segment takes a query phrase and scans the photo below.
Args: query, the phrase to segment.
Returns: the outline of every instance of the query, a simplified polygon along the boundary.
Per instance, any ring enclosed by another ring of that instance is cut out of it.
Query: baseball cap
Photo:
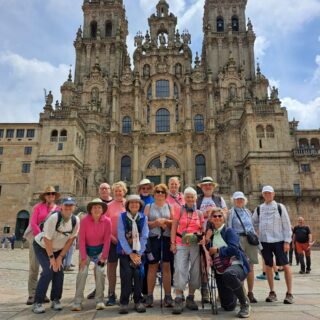
[[[65,205],[76,205],[76,201],[71,197],[69,197],[64,199],[63,198],[62,204]]]
[[[264,186],[262,190],[262,193],[267,192],[274,192],[274,190],[272,186]]]
[[[245,194],[244,196],[243,192],[239,191],[236,192],[235,191],[232,197],[234,199],[245,199]]]

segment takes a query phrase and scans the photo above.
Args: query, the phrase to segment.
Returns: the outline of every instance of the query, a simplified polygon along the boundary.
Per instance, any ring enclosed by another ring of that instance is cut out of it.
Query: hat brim
[[[40,193],[39,198],[40,200],[45,201],[45,198],[46,192],[45,192],[41,194]],[[55,200],[56,200],[60,199],[61,195],[59,192],[55,192]]]
[[[138,185],[138,189],[140,189],[142,186],[149,185],[153,188],[154,187],[154,183],[150,182],[152,183],[146,183]]]
[[[138,202],[139,202],[142,207],[144,206],[144,201],[140,199],[141,200],[135,199],[128,199],[130,200],[126,200],[125,206],[129,205],[130,202],[135,202],[133,201]]]
[[[105,213],[108,207],[106,203],[102,202],[100,203],[94,202],[90,202],[87,206],[87,211],[90,215],[91,214],[91,210],[94,205],[100,205],[102,207],[103,211],[103,213]]]
[[[200,189],[202,185],[209,184],[213,185],[215,187],[219,186],[218,185],[218,183],[212,182],[201,182],[197,185]]]

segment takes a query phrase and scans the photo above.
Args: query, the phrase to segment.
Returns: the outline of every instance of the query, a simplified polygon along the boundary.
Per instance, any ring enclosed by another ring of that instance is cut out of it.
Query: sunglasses
[[[165,191],[157,190],[154,192],[157,194],[166,194],[166,192]]]
[[[222,215],[212,215],[213,218],[222,218],[224,216]]]
[[[48,196],[57,194],[54,192],[47,192],[46,195]]]
[[[151,187],[143,187],[140,189],[145,190],[151,190]]]

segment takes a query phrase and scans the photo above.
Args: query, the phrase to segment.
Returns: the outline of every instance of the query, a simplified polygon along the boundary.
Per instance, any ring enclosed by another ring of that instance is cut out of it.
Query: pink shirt
[[[200,219],[197,211],[192,212],[192,217],[188,217],[185,208],[182,215],[180,219],[180,212],[181,208],[179,207],[175,207],[174,210],[174,214],[173,219],[179,222],[178,226],[177,231],[180,235],[184,232],[190,233],[194,233],[201,232],[203,223],[204,223],[204,218],[202,214],[200,218]],[[176,237],[176,244],[180,246],[187,246],[187,244],[183,244],[182,241],[181,237],[177,236]]]
[[[106,214],[111,220],[112,228],[112,234],[116,239],[118,236],[118,223],[119,215],[124,212],[126,211],[124,206],[125,202],[123,201],[112,200],[108,205],[108,208]]]
[[[40,224],[47,218],[50,213],[51,212],[55,211],[59,211],[61,210],[59,206],[55,205],[51,207],[47,206],[49,205],[43,202],[38,204],[34,207],[32,215],[30,224],[32,229],[33,235],[35,236],[41,232],[39,225]]]
[[[102,215],[98,223],[95,223],[91,215],[89,214],[82,219],[80,223],[79,244],[80,255],[82,260],[86,259],[87,255],[86,250],[86,246],[98,246],[103,244],[103,249],[101,257],[104,259],[107,259],[109,252],[111,236],[111,222],[110,218],[109,218],[104,215]]]
[[[185,205],[185,201],[182,193],[180,191],[176,196],[175,198],[169,193],[166,199],[166,201],[170,206],[175,207],[179,207]]]

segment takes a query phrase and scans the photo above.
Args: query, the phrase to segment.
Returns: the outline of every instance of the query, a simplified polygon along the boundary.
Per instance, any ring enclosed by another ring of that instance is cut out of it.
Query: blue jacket
[[[223,239],[227,244],[229,246],[219,248],[219,254],[222,258],[225,257],[229,257],[236,256],[239,261],[240,261],[244,271],[245,275],[249,274],[250,268],[247,258],[245,254],[240,246],[240,243],[239,238],[237,234],[232,228],[228,228],[225,226],[221,231],[221,235]]]
[[[141,200],[145,201],[144,202],[144,205],[141,210],[141,212],[144,212],[144,210],[146,206],[147,205],[153,203],[154,203],[154,199],[152,195],[145,196],[141,195],[140,196]]]

